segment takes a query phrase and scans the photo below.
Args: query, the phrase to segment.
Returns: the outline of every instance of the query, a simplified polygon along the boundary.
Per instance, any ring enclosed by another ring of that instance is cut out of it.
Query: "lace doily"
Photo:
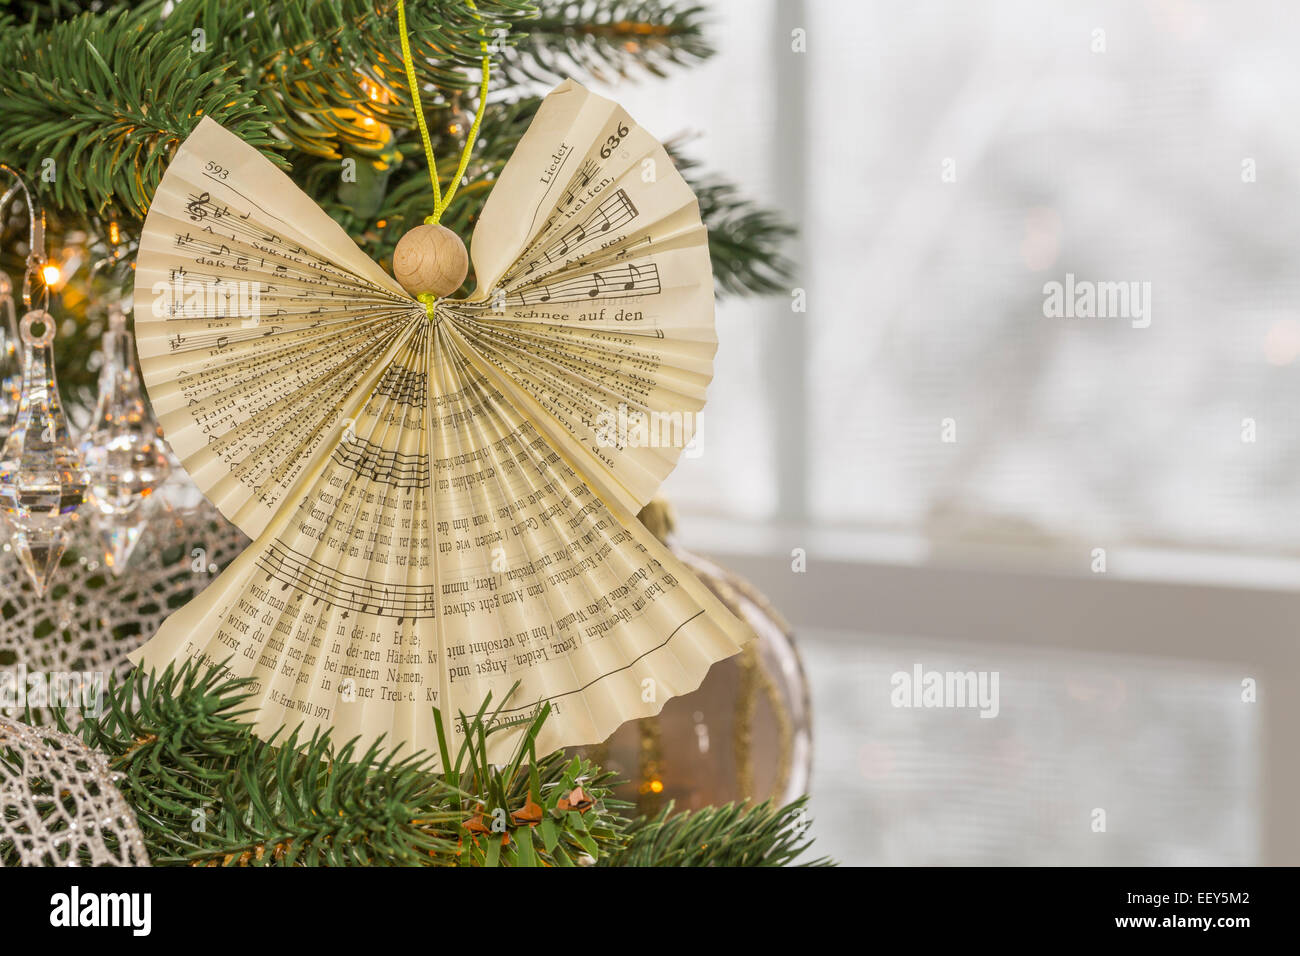
[[[105,687],[111,673],[123,678],[132,668],[125,655],[152,636],[165,617],[200,591],[247,545],[247,539],[206,501],[195,495],[181,504],[168,500],[157,501],[128,568],[120,578],[103,567],[102,546],[89,520],[81,520],[48,595],[39,599],[6,542],[0,553],[0,661],[0,672],[57,674],[101,674]],[[7,706],[13,698],[0,696],[0,716],[23,717],[22,707]],[[40,709],[31,718],[45,724]],[[68,715],[75,725],[77,714]]]
[[[106,758],[66,733],[35,727],[0,717],[0,865],[51,866],[55,865],[146,866],[150,863],[135,815],[116,788]]]

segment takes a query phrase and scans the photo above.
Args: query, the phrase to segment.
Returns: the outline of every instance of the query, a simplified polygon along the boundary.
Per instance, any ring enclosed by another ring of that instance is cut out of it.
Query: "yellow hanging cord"
[[[446,195],[442,194],[438,181],[437,168],[430,137],[422,109],[414,65],[409,42],[404,0],[398,0],[397,7],[403,59],[413,103],[413,107],[424,148],[435,200],[433,213],[425,218],[425,224],[437,224],[443,213],[449,205],[465,175],[476,138],[480,128],[486,105],[490,71],[490,59],[486,39],[479,41],[483,56],[481,62],[481,81],[475,118],[469,131],[456,173],[449,183]],[[477,9],[473,0],[466,0],[468,7],[477,14]],[[478,32],[483,36],[482,27]]]

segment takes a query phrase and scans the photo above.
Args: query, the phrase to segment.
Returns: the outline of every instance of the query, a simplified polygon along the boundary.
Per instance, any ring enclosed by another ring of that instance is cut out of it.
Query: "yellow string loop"
[[[448,185],[447,194],[443,195],[439,186],[436,162],[420,99],[419,88],[409,42],[404,0],[398,0],[397,4],[402,54],[416,118],[424,148],[435,200],[433,213],[425,218],[425,224],[436,224],[451,202],[466,172],[475,141],[479,131],[485,110],[490,74],[490,56],[482,26],[479,30],[481,38],[480,47],[483,54],[481,62],[481,81],[475,118],[468,133],[456,173]],[[474,0],[466,0],[468,7],[478,16]]]

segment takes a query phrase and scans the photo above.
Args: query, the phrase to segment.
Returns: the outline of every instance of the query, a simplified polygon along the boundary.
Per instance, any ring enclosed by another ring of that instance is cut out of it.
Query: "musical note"
[[[628,267],[629,273],[629,280],[622,286],[625,291],[631,290],[635,288],[636,281],[640,279],[641,271],[638,266],[629,263]]]
[[[637,217],[638,211],[624,190],[620,189],[600,203],[585,220],[572,227],[547,245],[543,244],[543,254],[527,259],[527,267],[517,274],[529,274],[539,267],[560,261],[595,237],[604,236],[613,228],[624,225]],[[543,230],[543,236],[549,231],[550,223]]]
[[[322,601],[343,610],[342,619],[348,618],[351,611],[377,616],[397,618],[399,624],[409,619],[433,618],[436,600],[431,586],[379,583],[333,569],[276,542],[258,560],[257,565],[267,583],[273,580],[279,582],[281,591],[291,587],[303,595],[311,597],[313,606]]]
[[[600,270],[588,276],[578,276],[560,281],[526,286],[506,295],[507,305],[527,305],[549,302],[557,303],[599,298],[605,299],[658,294],[662,291],[657,265],[651,261],[637,265],[630,263]]]

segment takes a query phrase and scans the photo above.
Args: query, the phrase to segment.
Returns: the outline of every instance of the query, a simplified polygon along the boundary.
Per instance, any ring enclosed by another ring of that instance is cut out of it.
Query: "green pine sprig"
[[[628,844],[623,852],[602,861],[601,865],[676,867],[682,866],[743,867],[768,867],[792,865],[809,847],[811,840],[807,835],[806,798],[801,798],[783,807],[776,807],[769,802],[753,805],[746,803],[710,807],[694,811],[674,813],[672,803],[654,818],[638,818],[627,827]],[[815,866],[832,865],[823,857],[800,865]]]
[[[264,108],[242,78],[216,58],[193,55],[188,38],[179,38],[169,29],[156,29],[148,7],[143,11],[117,10],[101,15],[87,13],[42,29],[34,23],[19,27],[8,17],[0,18],[0,123],[7,132],[0,146],[0,159],[25,171],[46,204],[87,217],[111,215],[142,219],[165,166],[177,146],[204,115],[219,115],[229,128],[255,146],[269,149],[274,144]]]
[[[808,847],[802,800],[786,807],[733,805],[674,815],[668,810],[653,819],[628,817],[631,805],[613,797],[614,778],[583,757],[558,752],[538,757],[535,743],[550,713],[545,705],[523,721],[507,721],[490,697],[472,714],[457,715],[458,733],[450,737],[438,711],[434,713],[439,755],[386,753],[381,741],[361,750],[355,740],[337,747],[326,733],[264,741],[253,733],[248,707],[250,680],[191,663],[109,684],[99,716],[86,716],[73,732],[108,756],[123,796],[136,813],[151,860],[157,865],[224,866],[569,866],[578,865],[771,866],[792,864]],[[498,766],[488,759],[488,741],[493,734],[523,730],[510,759]],[[21,758],[0,748],[0,762],[17,768]],[[0,847],[0,862],[15,862],[14,847]],[[56,711],[56,724],[68,731],[67,713]]]
[[[662,77],[672,68],[696,64],[712,56],[715,51],[707,36],[704,11],[702,6],[654,0],[537,0],[538,16],[517,26],[521,34],[514,44],[503,52],[501,67],[505,76],[513,82],[529,81],[555,83],[572,74],[588,74],[604,81],[626,78],[640,71]]]
[[[73,732],[108,756],[124,797],[136,812],[152,860],[157,865],[280,866],[355,865],[538,866],[600,861],[622,849],[625,804],[610,797],[613,779],[584,759],[557,753],[538,759],[534,743],[550,711],[545,707],[531,718],[512,759],[501,767],[487,761],[487,738],[510,728],[488,698],[475,714],[458,716],[460,744],[452,753],[439,712],[434,711],[441,763],[428,754],[386,753],[380,741],[361,751],[355,739],[337,747],[326,732],[303,739],[297,731],[272,742],[259,739],[246,719],[250,679],[227,677],[220,667],[202,669],[191,663],[147,675],[137,670],[129,681],[109,684],[100,716],[87,716]],[[580,786],[588,802],[571,809],[564,802]],[[69,731],[68,713],[56,711],[57,725]]]

